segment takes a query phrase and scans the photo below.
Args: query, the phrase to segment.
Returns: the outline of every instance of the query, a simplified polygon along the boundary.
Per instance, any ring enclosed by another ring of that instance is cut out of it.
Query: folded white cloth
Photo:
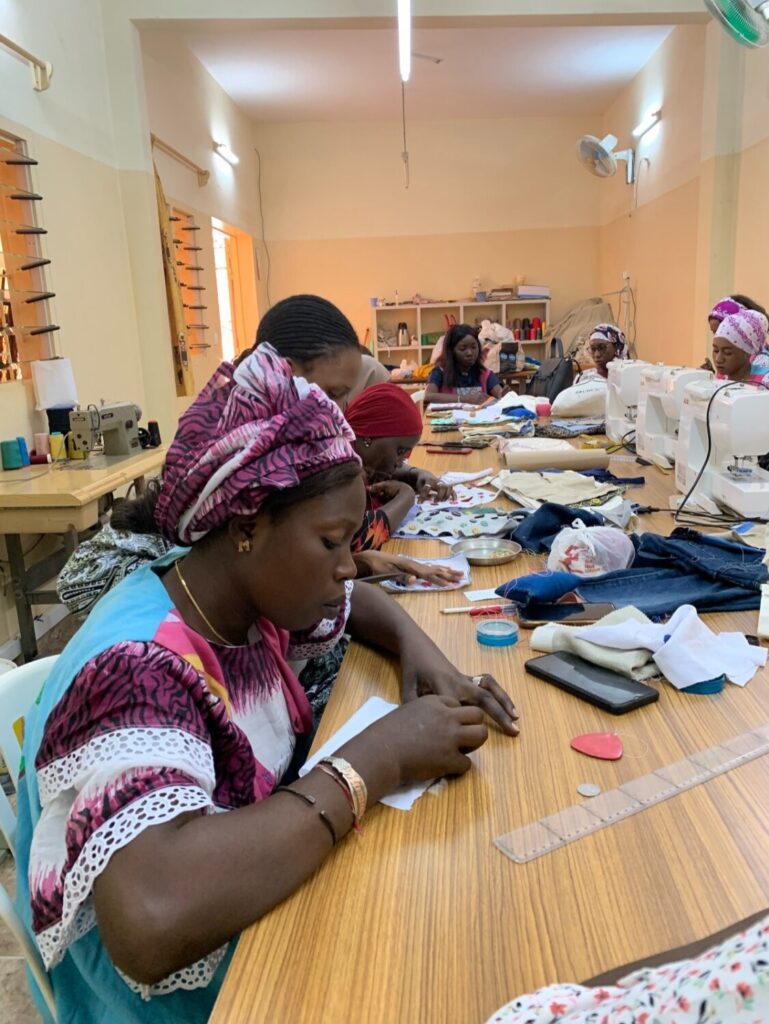
[[[570,652],[591,663],[636,680],[644,680],[660,677],[660,671],[652,659],[651,653],[647,648],[625,649],[614,649],[599,645],[584,638],[584,631],[590,627],[579,627],[551,623],[533,629],[530,641],[531,649],[545,653]],[[600,623],[608,626],[630,621],[643,624],[651,621],[635,607],[625,607],[612,612],[601,619]]]
[[[601,623],[583,628],[580,635],[585,639],[604,647],[624,650],[645,648],[651,651],[655,662],[663,674],[676,688],[680,689],[711,680],[723,675],[731,682],[743,687],[767,661],[767,649],[749,645],[743,633],[715,633],[701,621],[694,606],[684,605],[677,610],[666,624],[643,623],[631,620],[617,625],[605,625]]]

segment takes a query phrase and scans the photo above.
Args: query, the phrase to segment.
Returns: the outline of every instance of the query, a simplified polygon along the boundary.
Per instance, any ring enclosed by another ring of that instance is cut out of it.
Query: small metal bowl
[[[463,554],[471,565],[491,566],[500,565],[512,561],[523,551],[521,545],[509,540],[491,537],[475,537],[462,540],[452,545],[452,554]]]

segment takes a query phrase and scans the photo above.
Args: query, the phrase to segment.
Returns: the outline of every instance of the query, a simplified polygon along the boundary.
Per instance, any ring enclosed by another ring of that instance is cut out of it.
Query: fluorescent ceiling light
[[[411,0],[398,0],[398,27],[400,76],[403,83],[408,82],[411,71]]]
[[[640,138],[645,134],[659,122],[661,118],[661,109],[657,109],[646,114],[640,123],[633,130],[632,135],[636,138]]]
[[[239,158],[226,144],[214,142],[213,147],[215,152],[228,163],[233,166],[237,165],[239,162]]]

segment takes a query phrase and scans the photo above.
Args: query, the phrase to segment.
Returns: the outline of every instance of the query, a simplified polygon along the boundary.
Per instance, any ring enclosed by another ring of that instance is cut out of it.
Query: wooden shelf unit
[[[514,300],[477,302],[472,300],[456,302],[417,304],[402,304],[372,308],[373,319],[372,334],[374,341],[374,355],[381,363],[399,365],[402,358],[410,358],[421,364],[429,362],[434,345],[447,328],[446,317],[454,317],[456,322],[478,327],[484,318],[510,326],[515,319],[538,318],[546,324],[550,323],[550,300]],[[397,327],[400,322],[408,324],[409,346],[380,342],[380,330],[397,340]],[[521,340],[521,344],[537,359],[544,355],[543,340]],[[419,340],[416,345],[410,340],[415,336]],[[425,342],[424,335],[430,336],[429,342]]]

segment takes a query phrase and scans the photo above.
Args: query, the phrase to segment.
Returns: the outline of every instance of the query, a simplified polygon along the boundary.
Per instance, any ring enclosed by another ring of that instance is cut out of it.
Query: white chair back
[[[31,662],[0,675],[0,755],[5,762],[14,785],[18,786],[19,766],[20,768],[23,720],[39,693],[56,660],[56,655]]]

